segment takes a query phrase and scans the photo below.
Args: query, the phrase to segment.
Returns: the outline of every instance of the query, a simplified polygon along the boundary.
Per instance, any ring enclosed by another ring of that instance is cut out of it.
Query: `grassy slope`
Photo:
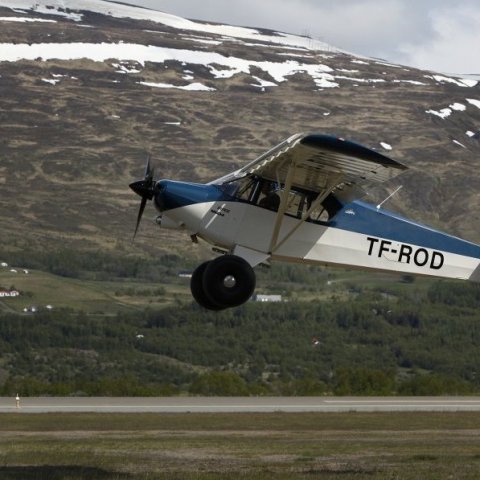
[[[170,304],[176,299],[188,300],[190,295],[187,282],[180,284],[152,284],[152,282],[124,279],[116,281],[100,281],[73,279],[35,270],[30,270],[28,275],[23,274],[21,269],[18,274],[0,270],[0,285],[6,287],[13,286],[22,293],[19,297],[0,300],[0,306],[7,310],[21,311],[26,307],[34,305],[40,307],[51,305],[57,308],[66,308],[93,313],[113,314],[119,311],[149,307],[160,307]],[[149,295],[148,293],[157,291],[160,285],[165,288],[165,293]],[[137,291],[141,293],[133,293]]]

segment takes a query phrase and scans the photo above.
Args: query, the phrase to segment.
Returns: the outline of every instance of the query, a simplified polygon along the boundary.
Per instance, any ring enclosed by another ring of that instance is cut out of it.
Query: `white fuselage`
[[[311,222],[303,222],[299,219],[288,215],[283,216],[278,236],[272,245],[277,213],[248,203],[232,201],[234,202],[211,202],[197,203],[163,212],[163,216],[180,225],[190,233],[195,234],[213,244],[229,250],[239,247],[264,254],[265,258],[294,262],[344,265],[369,269],[393,271],[409,274],[433,276],[480,281],[480,259],[477,258],[395,241],[387,238],[378,238],[365,234]]]

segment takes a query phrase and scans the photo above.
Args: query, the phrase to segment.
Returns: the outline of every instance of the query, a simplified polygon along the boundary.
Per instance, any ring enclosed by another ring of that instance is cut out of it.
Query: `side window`
[[[248,176],[241,179],[223,184],[220,188],[228,195],[242,201],[257,205],[260,207],[274,211],[278,211],[281,202],[282,188],[276,182],[253,176]],[[319,193],[303,190],[299,190],[292,188],[288,194],[285,214],[301,219],[305,216]],[[314,222],[329,222],[342,207],[342,204],[330,193],[310,214],[307,221]]]
[[[313,210],[310,215],[310,220],[314,222],[327,222],[331,220],[335,215],[342,207],[342,204],[331,194],[329,194],[318,207]]]
[[[305,212],[306,213],[308,209],[306,200],[306,196],[302,193],[298,191],[291,189],[288,195],[287,202],[287,206],[286,213],[301,219]]]
[[[318,207],[311,212],[309,219],[315,222],[328,222],[329,218],[328,211],[322,206],[324,205],[319,205]]]
[[[301,219],[307,213],[311,203],[309,203],[308,198],[309,198],[307,193],[293,189],[291,189],[288,194],[285,213],[288,215]]]

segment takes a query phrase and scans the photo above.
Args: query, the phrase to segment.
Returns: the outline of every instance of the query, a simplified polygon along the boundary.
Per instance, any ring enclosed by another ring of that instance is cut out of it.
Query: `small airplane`
[[[414,222],[382,208],[359,200],[369,187],[390,180],[408,168],[404,165],[362,145],[329,135],[300,133],[292,136],[242,168],[206,184],[154,179],[149,159],[146,166],[144,179],[130,184],[130,188],[142,198],[135,230],[136,235],[147,201],[152,199],[159,214],[155,222],[162,227],[184,230],[195,243],[200,238],[211,244],[222,255],[197,267],[191,278],[191,291],[195,300],[206,309],[220,310],[241,305],[251,297],[255,288],[256,278],[253,268],[259,264],[280,261],[327,265],[341,265],[383,271],[480,281],[480,246]]]

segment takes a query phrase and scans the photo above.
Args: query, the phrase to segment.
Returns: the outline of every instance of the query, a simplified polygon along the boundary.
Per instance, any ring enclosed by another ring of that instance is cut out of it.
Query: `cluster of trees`
[[[69,381],[49,381],[33,376],[9,377],[0,388],[0,395],[11,396],[19,392],[24,396],[52,395],[57,396],[171,396],[185,394],[207,396],[257,396],[280,395],[284,396],[363,395],[385,396],[394,395],[463,395],[478,394],[479,388],[464,380],[437,374],[417,374],[406,380],[398,381],[392,372],[377,370],[350,368],[341,368],[333,375],[331,385],[311,376],[302,378],[269,382],[247,382],[245,378],[235,372],[216,370],[196,375],[190,383],[181,386],[174,383],[144,382],[132,373],[124,375],[98,378],[93,380],[80,377]]]
[[[41,312],[33,316],[6,314],[0,317],[0,349],[3,375],[0,379],[0,394],[9,395],[21,390],[22,394],[148,395],[170,395],[184,393],[204,395],[318,395],[467,394],[480,392],[478,373],[480,362],[480,285],[451,282],[435,282],[428,289],[404,288],[399,291],[363,287],[363,294],[346,300],[291,302],[280,304],[251,304],[218,313],[206,311],[192,303],[155,310],[134,311],[113,317],[92,316],[72,311]]]

